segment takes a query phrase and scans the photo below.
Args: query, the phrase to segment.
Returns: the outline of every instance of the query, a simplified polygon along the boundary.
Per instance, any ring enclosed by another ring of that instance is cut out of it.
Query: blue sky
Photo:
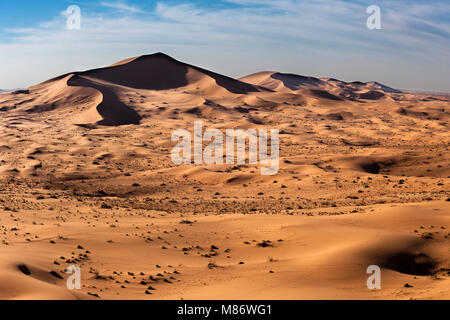
[[[124,58],[162,51],[177,59],[235,77],[264,70],[270,70],[322,77],[332,77],[344,80],[378,81],[397,88],[404,89],[450,92],[450,1],[446,0],[225,0],[218,1],[148,0],[81,0],[39,1],[0,1],[0,89],[26,87],[64,73],[107,65]],[[382,30],[370,30],[366,27],[367,7],[373,4],[380,6]],[[81,10],[81,30],[66,29],[66,9],[71,5],[78,5]]]

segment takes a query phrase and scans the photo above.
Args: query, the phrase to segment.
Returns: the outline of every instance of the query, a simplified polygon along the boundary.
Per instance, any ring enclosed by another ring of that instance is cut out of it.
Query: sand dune
[[[29,88],[0,95],[0,180],[3,187],[0,193],[0,299],[378,299],[448,299],[450,295],[450,191],[448,187],[450,174],[449,96],[401,92],[375,82],[345,82],[331,78],[317,78],[273,72],[261,72],[237,80],[177,61],[162,53],[127,59],[108,67],[66,74]],[[259,165],[175,165],[171,160],[171,134],[176,129],[192,130],[194,121],[202,120],[204,128],[280,129],[280,170],[276,176],[261,176]],[[82,289],[71,291],[66,288],[66,268],[77,264],[82,270]],[[366,285],[369,265],[379,265],[382,270],[382,290],[370,291]]]
[[[13,108],[30,113],[48,112],[63,108],[89,109],[80,118],[79,123],[85,125],[91,122],[101,125],[115,125],[138,124],[142,117],[132,108],[121,101],[121,95],[130,90],[166,90],[183,88],[193,94],[200,93],[208,96],[232,94],[244,94],[264,90],[240,81],[180,62],[164,54],[157,54],[128,59],[108,67],[82,72],[77,72],[55,78],[33,87],[26,91],[14,93],[10,96],[20,96],[6,101],[14,104]],[[28,98],[23,100],[23,95]]]
[[[375,82],[370,82],[366,83],[360,82],[352,82],[350,83],[331,78],[327,78],[321,79],[293,74],[288,74],[276,72],[270,72],[266,71],[257,73],[240,78],[241,81],[250,83],[258,86],[263,87],[279,92],[289,92],[304,93],[321,98],[333,100],[349,99],[352,100],[377,100],[383,98],[386,93],[402,93],[400,91]]]
[[[287,92],[296,91],[302,89],[317,89],[322,87],[326,85],[326,82],[316,78],[312,77],[308,77],[292,74],[287,74],[272,72],[265,71],[240,78],[241,81],[250,83],[264,87],[268,88],[275,91]]]

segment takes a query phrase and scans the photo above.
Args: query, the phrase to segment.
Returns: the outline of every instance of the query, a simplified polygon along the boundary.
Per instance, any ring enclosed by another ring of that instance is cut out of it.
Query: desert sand
[[[260,72],[237,80],[178,61],[161,53],[124,60],[105,68],[67,74],[26,89],[0,95],[0,299],[450,299],[450,136],[449,131],[450,97],[445,95],[402,92],[375,82],[346,82],[331,78],[320,79],[276,72]],[[256,165],[176,165],[171,162],[172,132],[180,128],[191,130],[194,122],[201,120],[205,128],[280,129],[280,170],[276,176],[262,176]],[[82,272],[81,290],[67,290],[65,269],[78,264]],[[381,290],[368,290],[366,268],[371,265],[381,266]]]

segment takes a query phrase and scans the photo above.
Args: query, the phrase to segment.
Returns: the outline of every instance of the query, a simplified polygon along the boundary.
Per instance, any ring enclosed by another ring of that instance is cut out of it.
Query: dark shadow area
[[[361,94],[359,94],[359,99],[370,100],[378,100],[384,97],[385,95],[384,93],[377,91],[371,91]]]
[[[27,266],[23,264],[22,265],[18,265],[17,267],[19,270],[20,271],[24,274],[27,275],[31,275],[31,273]]]
[[[312,77],[308,77],[294,74],[276,73],[271,75],[271,78],[281,81],[284,85],[285,86],[290,89],[295,91],[296,90],[302,89],[302,87],[318,87],[325,84],[322,80]]]
[[[121,102],[115,93],[111,90],[88,79],[78,76],[74,76],[68,80],[68,86],[83,86],[93,88],[99,91],[103,97],[102,102],[97,106],[97,110],[103,119],[97,123],[100,125],[109,126],[116,126],[134,124],[139,124],[142,118],[135,110]]]
[[[336,101],[341,101],[345,100],[341,98],[332,94],[327,91],[323,90],[313,89],[308,91],[314,96],[318,98],[321,98]]]
[[[387,268],[401,273],[420,276],[426,276],[434,274],[437,266],[437,264],[433,259],[426,255],[421,253],[417,254],[405,253],[397,253],[387,257],[385,261],[383,266]]]
[[[373,174],[379,174],[381,170],[381,166],[376,162],[366,162],[368,163],[363,163],[360,165],[362,170],[368,173]]]

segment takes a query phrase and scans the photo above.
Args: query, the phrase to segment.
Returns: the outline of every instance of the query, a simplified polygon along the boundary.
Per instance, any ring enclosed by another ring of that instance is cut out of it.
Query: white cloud
[[[143,11],[137,7],[135,6],[127,5],[126,3],[120,2],[101,2],[100,4],[105,7],[116,9],[120,11],[126,12],[139,13],[143,13]]]

